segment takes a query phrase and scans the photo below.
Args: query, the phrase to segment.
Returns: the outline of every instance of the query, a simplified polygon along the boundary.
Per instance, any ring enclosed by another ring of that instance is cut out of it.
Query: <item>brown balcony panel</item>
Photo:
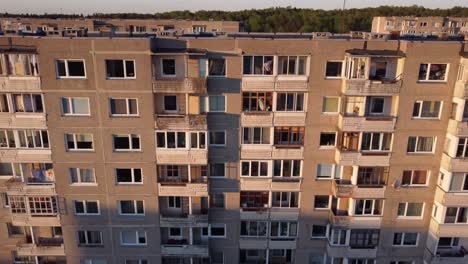
[[[332,246],[327,243],[327,255],[333,257],[341,257],[345,256],[349,258],[376,258],[377,254],[377,247],[375,248],[368,248],[358,249],[352,248],[348,246]]]
[[[207,88],[207,83],[206,78],[187,77],[182,79],[164,78],[153,80],[153,91],[161,93],[185,93],[202,94],[206,94]]]
[[[266,112],[245,112],[241,114],[241,126],[248,126],[265,127],[269,127],[273,126],[273,114],[274,113],[265,111]]]
[[[344,151],[336,150],[335,161],[341,165],[348,166],[358,165],[363,166],[389,166],[391,154],[387,152],[382,152],[378,153],[374,152],[367,152],[359,153],[361,152]]]
[[[192,214],[183,216],[181,215],[177,216],[163,215],[164,214],[160,215],[160,226],[163,227],[204,227],[208,226],[208,214]]]
[[[7,190],[7,194],[11,196],[18,195],[45,195],[47,196],[56,195],[55,187],[55,183],[39,184],[28,184],[23,182],[19,182],[14,180],[11,180],[6,183]]]
[[[208,185],[205,183],[188,183],[184,185],[168,185],[159,183],[158,186],[159,195],[162,196],[182,196],[186,197],[193,196],[204,196],[202,197],[208,196]]]
[[[10,77],[0,76],[0,91],[3,92],[39,92],[41,89],[41,84],[40,77]]]
[[[274,115],[274,121],[273,119],[274,126],[305,126],[306,114],[305,112],[276,112]]]
[[[60,219],[58,215],[42,216],[33,216],[29,214],[12,214],[11,217],[11,221],[13,225],[18,226],[60,226]]]
[[[156,114],[155,128],[159,130],[207,130],[207,122],[206,115],[184,115],[176,116],[172,115]]]
[[[26,244],[18,244],[17,249],[17,254],[20,256],[65,256],[65,253],[63,243],[62,244],[56,245],[48,245]]]
[[[202,150],[174,149],[156,149],[156,159],[158,164],[193,164],[206,165],[208,161],[207,156],[208,151],[206,149]]]
[[[275,85],[275,80],[273,76],[258,76],[256,77],[244,77],[243,76],[241,85],[242,87],[242,91],[253,91],[257,92],[264,91],[274,91]]]
[[[440,203],[445,206],[450,207],[456,207],[458,206],[463,207],[467,205],[468,203],[468,193],[462,192],[446,192],[442,189],[439,187],[437,187],[435,192],[435,196],[434,200]]]
[[[46,115],[43,113],[3,113],[0,116],[0,123],[7,124],[7,128],[14,128],[35,129],[46,128]]]
[[[382,81],[360,80],[350,80],[346,80],[344,93],[347,95],[357,95],[355,96],[364,95],[395,95],[399,93],[402,85],[402,80],[392,81]]]
[[[275,90],[278,91],[293,91],[297,92],[298,91],[302,91],[306,92],[308,89],[308,78],[304,76],[298,77],[295,76],[291,78],[286,77],[282,76],[278,76],[276,80],[275,86]]]
[[[367,131],[390,132],[394,131],[396,122],[396,118],[391,116],[387,117],[373,117],[351,116],[346,116],[340,115],[339,122],[339,128],[343,131],[354,131],[352,132]]]
[[[352,197],[355,186],[350,183],[352,182],[348,181],[333,181],[332,188],[333,194],[337,197],[343,198],[347,198]]]
[[[52,162],[51,153],[51,149],[5,149],[0,152],[0,160],[7,162],[26,162],[24,163],[31,162]]]
[[[190,245],[186,244],[182,245],[174,245],[164,244],[166,245],[161,245],[161,255],[166,256],[189,256],[204,257],[208,257],[209,255],[208,245]]]

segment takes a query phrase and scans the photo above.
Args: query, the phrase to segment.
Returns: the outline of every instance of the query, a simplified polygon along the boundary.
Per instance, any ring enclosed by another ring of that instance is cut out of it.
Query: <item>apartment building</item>
[[[468,17],[417,17],[413,16],[399,17],[392,17],[373,17],[372,24],[372,32],[389,34],[394,32],[398,32],[402,35],[418,35],[427,36],[434,35],[436,36],[445,34],[450,36],[465,35],[468,33]]]
[[[13,37],[0,37],[0,231],[0,263],[140,264],[269,263],[299,264],[338,263],[411,264],[464,263],[468,262],[467,181],[467,110],[468,60],[465,43],[454,41],[365,40],[339,37],[315,38],[311,35],[238,35],[231,36],[199,38]]]
[[[42,31],[49,36],[75,35],[83,34],[84,31],[89,32],[127,32],[137,34],[141,34],[148,33],[162,35],[178,35],[189,34],[212,33],[217,34],[234,33],[240,31],[240,25],[238,21],[217,21],[213,20],[205,21],[183,20],[175,19],[121,19],[99,18],[66,18],[60,19],[4,17],[0,19],[0,30],[7,34],[18,34],[19,31],[23,33],[34,33],[38,31]]]

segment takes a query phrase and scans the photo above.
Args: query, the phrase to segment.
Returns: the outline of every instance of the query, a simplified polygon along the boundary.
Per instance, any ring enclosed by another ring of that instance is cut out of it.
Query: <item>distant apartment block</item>
[[[169,19],[165,20],[153,19],[95,19],[88,18],[78,19],[58,19],[36,18],[21,18],[7,17],[5,18],[0,18],[0,29],[6,34],[15,34],[19,31],[26,33],[35,33],[40,30],[50,36],[56,35],[61,36],[64,31],[67,35],[79,34],[84,31],[95,32],[126,32],[138,34],[148,33],[162,35],[173,35],[192,34],[207,33],[222,34],[238,32],[240,31],[239,21],[198,21]]]
[[[0,37],[0,263],[29,264],[398,264],[468,264],[468,58],[466,43],[458,41],[426,41],[346,39],[342,36],[315,37],[311,35],[236,34],[236,36],[127,38],[91,37]]]
[[[422,36],[436,35],[435,36],[444,34],[449,35],[461,35],[468,34],[468,17],[419,17],[410,16],[406,17],[374,17],[372,21],[372,32],[390,34],[388,33],[398,32],[402,35],[424,35]]]

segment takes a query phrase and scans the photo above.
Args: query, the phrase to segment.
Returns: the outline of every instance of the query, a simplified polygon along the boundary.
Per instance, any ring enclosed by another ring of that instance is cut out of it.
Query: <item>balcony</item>
[[[196,77],[186,77],[184,78],[159,78],[153,81],[153,92],[158,93],[181,93],[202,94],[207,94],[207,82],[206,78]]]
[[[344,79],[344,88],[343,93],[347,95],[354,96],[382,95],[385,96],[385,95],[389,96],[398,95],[400,91],[402,84],[402,80],[383,80],[379,81],[377,80],[355,79]]]
[[[207,119],[206,115],[174,115],[156,114],[155,117],[156,118],[155,125],[155,129],[160,130],[203,130],[203,131],[207,130]]]
[[[299,146],[291,146],[291,148],[285,147],[287,146],[282,146],[278,147],[270,145],[241,145],[241,159],[284,159],[303,159],[303,147]]]
[[[13,76],[0,76],[0,92],[39,92],[41,89],[41,82],[40,77],[36,76],[15,77]]]
[[[179,201],[173,201],[180,204],[178,208],[168,207],[169,202],[169,198],[167,197],[160,196],[159,200],[160,212],[160,226],[163,227],[196,226],[207,226],[208,222],[208,197],[178,197]]]
[[[340,258],[344,257],[349,258],[376,258],[377,254],[377,247],[373,248],[355,248],[348,246],[333,246],[329,244],[327,244],[327,255],[331,257],[335,257]]]
[[[458,206],[466,206],[468,203],[468,192],[446,192],[442,189],[439,187],[437,187],[435,193],[435,198],[434,200],[442,204],[443,205],[448,207],[453,206],[453,207]]]
[[[336,161],[339,165],[348,166],[358,165],[361,166],[389,166],[390,161],[391,153],[387,152],[365,152],[349,151],[337,150],[335,156]]]
[[[52,162],[51,153],[51,149],[2,149],[0,152],[0,160],[7,162]]]
[[[453,135],[456,136],[468,136],[468,121],[458,121],[453,119],[449,119],[448,132]]]
[[[33,129],[46,128],[46,113],[30,113],[18,112],[16,113],[0,113],[0,123],[5,124],[9,128],[16,128]]]
[[[208,245],[200,245],[180,244],[175,243],[173,244],[165,244],[161,245],[161,255],[166,256],[194,256],[201,257],[199,256],[208,257],[209,255],[209,250]]]
[[[363,132],[369,132],[373,131],[384,132],[390,132],[394,131],[396,122],[396,117],[388,116],[349,116],[340,114],[338,122],[338,126],[342,131]]]
[[[265,111],[266,112],[243,112],[241,115],[241,126],[248,126],[265,127],[269,127],[273,126],[273,114],[274,113]]]
[[[468,224],[443,223],[439,223],[438,221],[431,217],[431,221],[428,229],[438,237],[468,237]]]
[[[299,218],[299,208],[278,208],[276,207],[272,208],[265,205],[265,207],[253,207],[241,208],[240,216],[241,220],[286,220],[297,221]]]
[[[259,237],[261,238],[253,237],[242,237],[242,235],[239,239],[239,248],[242,249],[266,249],[268,248],[269,240],[265,237]]]
[[[56,195],[55,187],[55,183],[49,183],[45,182],[41,183],[35,182],[37,183],[31,183],[19,181],[17,178],[11,178],[6,184],[7,189],[7,193],[9,196],[16,195],[42,195],[51,196]]]
[[[344,198],[348,198],[352,197],[355,187],[351,182],[350,180],[334,180],[332,184],[332,190],[333,194],[335,197]]]
[[[160,226],[163,227],[204,227],[208,226],[208,214],[197,214],[175,215],[173,216],[161,214],[160,217]]]
[[[273,125],[276,126],[305,126],[306,118],[306,113],[304,112],[275,112],[274,114]]]
[[[455,264],[464,264],[468,263],[468,252],[463,246],[457,249],[439,249],[437,250],[437,254],[433,254],[427,250],[424,253],[424,259],[427,263],[434,264],[448,264],[446,263]]]
[[[202,177],[195,177],[193,174],[190,180],[184,176],[178,178],[158,177],[158,194],[161,196],[178,196],[182,197],[199,196],[208,196],[208,182],[206,176]]]
[[[280,76],[266,75],[259,75],[257,76],[243,76],[241,86],[242,84],[242,91],[296,91],[294,92],[301,91],[307,92],[308,88],[308,76],[286,76],[278,75]]]
[[[441,166],[451,172],[464,172],[468,171],[468,158],[460,158],[450,157],[447,153],[443,153],[441,162]]]
[[[341,210],[330,210],[329,216],[329,220],[332,225],[341,227],[350,228],[380,228],[382,217],[380,216],[355,216],[349,215],[347,211]]]
[[[209,252],[208,239],[202,236],[202,227],[182,227],[178,235],[176,236],[171,236],[169,228],[161,227],[161,255],[166,256],[208,256]]]
[[[158,148],[156,151],[156,160],[158,164],[193,164],[206,165],[208,162],[208,149],[168,149]]]
[[[19,242],[17,246],[17,254],[20,256],[65,256],[64,246],[63,242],[63,238],[47,238],[39,237],[37,243],[26,243],[23,241]]]
[[[23,214],[16,214],[12,213],[11,216],[11,221],[13,225],[18,226],[60,226],[60,219],[58,214],[45,215]]]
[[[274,178],[268,177],[240,177],[240,189],[247,191],[265,190],[280,191],[300,191],[301,179],[300,177],[272,177]]]

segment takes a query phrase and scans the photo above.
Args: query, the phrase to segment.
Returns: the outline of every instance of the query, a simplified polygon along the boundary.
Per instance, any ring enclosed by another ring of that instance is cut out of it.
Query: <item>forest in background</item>
[[[242,23],[244,31],[251,32],[326,32],[343,33],[351,31],[371,31],[372,17],[377,16],[441,16],[468,17],[468,7],[455,7],[448,9],[430,9],[419,6],[399,7],[401,6],[381,6],[374,8],[346,9],[347,10],[331,10],[309,9],[289,7],[276,7],[261,9],[255,9],[235,11],[229,11],[203,10],[192,12],[187,10],[181,11],[174,11],[150,14],[130,13],[96,13],[91,15],[73,14],[17,14],[1,13],[0,17],[28,17],[61,18],[109,18],[132,19],[162,19],[215,20],[238,21]]]

